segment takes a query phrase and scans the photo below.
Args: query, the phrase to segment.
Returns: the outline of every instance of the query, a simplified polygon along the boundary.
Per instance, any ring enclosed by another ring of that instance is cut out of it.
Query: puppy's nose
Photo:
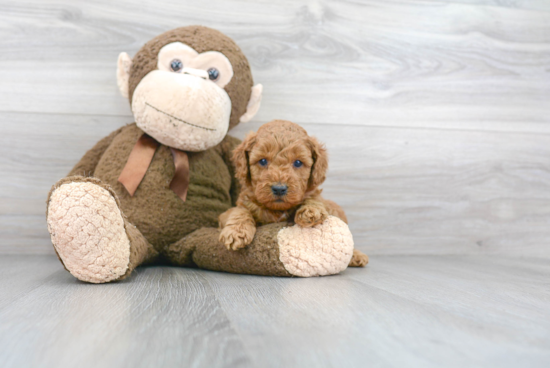
[[[288,189],[287,185],[281,184],[277,184],[271,186],[272,193],[276,196],[283,196],[287,194],[287,189]]]

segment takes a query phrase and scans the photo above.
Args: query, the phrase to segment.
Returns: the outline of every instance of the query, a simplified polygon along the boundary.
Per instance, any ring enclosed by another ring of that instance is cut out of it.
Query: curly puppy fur
[[[257,133],[250,133],[245,139],[233,152],[233,162],[236,168],[236,176],[242,187],[237,203],[237,207],[232,208],[219,216],[219,223],[221,228],[220,241],[229,249],[237,250],[251,243],[256,231],[256,225],[287,221],[294,222],[302,227],[311,227],[323,222],[332,214],[347,223],[347,218],[341,207],[334,202],[322,198],[319,186],[325,181],[328,164],[326,148],[314,138],[308,135],[305,129],[294,123],[282,120],[275,120],[261,126]],[[349,266],[360,267],[366,265],[369,257],[356,250]]]

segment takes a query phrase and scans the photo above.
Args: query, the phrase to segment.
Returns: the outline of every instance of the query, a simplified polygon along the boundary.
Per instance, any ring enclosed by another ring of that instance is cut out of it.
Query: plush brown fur
[[[336,216],[347,223],[347,219],[341,207],[333,202],[322,198],[319,186],[325,181],[328,164],[327,150],[315,138],[308,135],[305,129],[294,123],[282,120],[275,120],[261,126],[257,133],[250,133],[240,145],[233,151],[233,162],[236,168],[236,176],[240,181],[242,189],[237,202],[237,206],[220,215],[219,222],[221,228],[220,241],[229,249],[237,250],[248,245],[254,237],[257,225],[288,221],[292,221],[303,227],[310,227],[322,223],[330,215]],[[365,255],[356,250],[351,265],[364,266],[368,260]],[[286,194],[281,196],[275,195],[272,190],[272,185],[286,185],[288,189]],[[293,166],[297,159],[303,164],[299,167]],[[265,166],[261,165],[262,158],[268,161]]]
[[[129,277],[134,269],[140,265],[158,262],[168,262],[174,265],[193,267],[236,273],[275,276],[292,276],[281,263],[277,241],[277,235],[285,224],[275,224],[259,227],[252,243],[244,250],[237,252],[229,250],[218,241],[220,229],[204,227],[189,233],[170,245],[153,247],[137,227],[133,225],[123,213],[125,230],[130,242],[130,260],[127,271],[119,280]],[[107,189],[122,209],[125,209],[113,188],[96,178],[77,176],[72,176],[62,179],[53,186],[48,196],[48,206],[50,197],[54,190],[64,184],[78,182],[91,182]],[[162,214],[156,214],[162,218]],[[182,232],[188,231],[182,228]],[[58,257],[63,265],[64,262]]]
[[[174,173],[174,162],[169,147],[162,145],[158,148],[134,196],[130,196],[124,187],[118,182],[118,178],[136,142],[143,133],[134,123],[121,128],[101,140],[76,164],[67,177],[62,179],[52,187],[51,194],[60,186],[68,183],[91,182],[108,190],[120,208],[124,221],[124,228],[130,244],[130,257],[127,271],[120,279],[127,277],[140,264],[155,262],[168,262],[172,264],[198,267],[229,272],[279,276],[292,276],[281,260],[278,244],[278,235],[285,224],[272,224],[259,227],[248,247],[237,252],[228,249],[218,241],[220,230],[216,228],[218,215],[235,205],[241,188],[231,158],[232,151],[240,142],[229,136],[216,146],[201,152],[188,152],[190,171],[190,181],[186,202],[182,201],[169,187]],[[150,71],[156,69],[158,51],[166,44],[178,41],[187,44],[200,53],[209,50],[222,52],[232,62],[234,77],[225,89],[232,101],[230,128],[237,124],[241,115],[245,113],[247,103],[251,94],[252,78],[247,60],[233,41],[219,32],[205,27],[193,26],[166,32],[147,43],[134,57],[129,80],[130,102],[133,93],[140,80]],[[312,176],[311,186],[324,179],[324,169]],[[313,221],[310,213],[303,213],[304,222]]]
[[[191,47],[199,53],[210,51],[220,52],[226,56],[232,64],[234,76],[224,88],[231,100],[232,106],[229,129],[237,125],[241,116],[246,112],[247,104],[250,98],[253,81],[248,61],[241,50],[233,40],[222,33],[216,30],[202,26],[187,26],[168,31],[152,39],[143,46],[134,57],[130,73],[128,95],[131,103],[134,91],[141,80],[150,72],[157,69],[158,53],[163,46],[173,42],[181,42]]]
[[[238,184],[233,175],[233,167],[230,161],[232,149],[240,142],[235,138],[228,136],[217,146],[199,153],[188,152],[190,171],[190,182],[188,192],[188,198],[185,203],[170,189],[169,185],[175,171],[172,155],[169,148],[163,145],[158,148],[144,178],[132,197],[118,180],[120,174],[135,143],[144,132],[133,123],[119,130],[115,136],[109,136],[110,141],[101,154],[101,158],[97,159],[100,147],[96,147],[86,154],[82,160],[69,175],[91,176],[99,179],[115,191],[121,204],[121,208],[131,223],[135,225],[152,245],[158,249],[177,241],[187,234],[204,226],[216,227],[218,214],[232,206],[239,190]],[[106,141],[102,140],[97,145],[104,146]],[[98,164],[93,167],[95,160]]]
[[[70,182],[88,180],[80,177],[93,178],[114,193],[124,215],[138,232],[161,255],[166,247],[196,230],[205,227],[216,227],[218,215],[236,203],[240,185],[234,175],[234,168],[231,162],[231,152],[240,141],[228,135],[216,146],[202,152],[188,152],[190,171],[190,180],[187,201],[183,202],[168,186],[174,174],[174,165],[170,148],[162,145],[158,148],[149,167],[134,196],[130,196],[118,179],[133,147],[143,132],[133,123],[117,130],[101,140],[77,163],[66,178],[61,180],[52,190],[66,181]],[[237,124],[241,115],[245,113],[253,82],[248,61],[237,45],[228,37],[218,31],[203,26],[192,26],[174,29],[158,36],[145,44],[134,57],[129,82],[130,101],[136,86],[146,74],[157,68],[157,52],[166,44],[179,41],[193,47],[197,52],[212,51],[222,52],[232,63],[234,76],[225,89],[232,101],[231,127]],[[144,242],[135,234],[129,234],[130,240],[137,239],[136,244]]]

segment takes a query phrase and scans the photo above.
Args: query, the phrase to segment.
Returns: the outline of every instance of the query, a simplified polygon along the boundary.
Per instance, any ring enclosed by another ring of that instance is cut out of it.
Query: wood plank
[[[348,269],[342,275],[326,278],[296,279],[269,279],[232,275],[224,280],[209,272],[207,277],[226,312],[259,366],[348,366],[352,367],[379,366],[466,367],[513,366],[520,361],[529,366],[544,366],[550,362],[550,333],[549,295],[546,285],[550,270],[548,260],[531,270],[531,261],[524,261],[487,257],[441,256],[393,257],[374,256],[366,269]],[[270,346],[276,356],[275,360],[264,352],[265,346]]]
[[[7,368],[24,366],[59,367],[115,367],[188,366],[335,367],[394,367],[411,366],[434,367],[546,367],[550,362],[550,292],[547,286],[550,269],[549,261],[487,256],[374,256],[366,269],[348,269],[341,275],[308,279],[247,276],[171,267],[140,268],[128,281],[102,285],[83,284],[73,279],[52,256],[0,256],[1,275],[9,274],[12,286],[0,285],[1,295],[13,301],[0,310],[0,365]],[[28,271],[32,266],[57,272],[42,280]]]
[[[550,251],[548,247],[550,215],[550,173],[547,161],[550,136],[543,135],[473,132],[413,129],[360,128],[348,126],[339,129],[319,125],[308,130],[327,143],[331,159],[324,195],[335,200],[342,205],[349,215],[350,223],[358,248],[373,254],[502,254],[550,258]]]
[[[169,268],[150,268],[142,270],[131,281],[105,285],[82,284],[64,270],[56,259],[49,257],[44,262],[55,263],[58,271],[39,286],[0,311],[0,366],[5,367],[40,366],[45,367],[115,367],[127,366],[138,367],[200,366],[215,367],[246,367],[251,366],[247,353],[208,285],[197,271]],[[20,272],[20,277],[24,280],[27,274]]]
[[[346,276],[365,284],[376,287],[400,296],[417,303],[426,304],[459,315],[468,320],[475,320],[484,315],[488,317],[490,323],[499,327],[506,326],[508,320],[513,319],[523,320],[520,325],[524,328],[539,328],[543,331],[550,331],[549,311],[547,307],[550,300],[550,291],[545,280],[550,277],[550,264],[549,260],[535,259],[508,258],[489,256],[409,256],[375,257],[373,261],[377,270],[376,275],[358,270],[350,269]],[[507,305],[506,308],[495,310],[494,305]],[[437,277],[444,267],[444,278]],[[529,346],[535,346],[534,341],[530,341]],[[417,285],[423,285],[422,293]],[[403,268],[398,274],[396,268]],[[542,343],[540,347],[548,346]]]
[[[545,135],[393,128],[316,124],[303,124],[309,133],[326,142],[330,157],[330,167],[323,195],[340,203],[347,212],[357,247],[369,254],[505,254],[529,257],[550,257],[547,244],[550,237],[550,169],[546,160],[550,155],[550,135]],[[52,252],[44,217],[45,199],[52,184],[64,176],[87,149],[103,136],[129,121],[122,117],[80,116],[0,113],[0,117],[6,122],[7,135],[0,136],[0,171],[14,173],[9,177],[0,177],[0,237],[5,239],[0,246],[0,252]],[[258,129],[259,123],[238,126],[231,134],[242,138],[248,131]],[[29,150],[34,141],[36,149]]]
[[[431,127],[447,129],[479,129],[495,131],[550,132],[549,116],[550,78],[547,67],[550,62],[550,13],[544,3],[487,1],[439,2],[394,1],[390,2],[370,1],[361,2],[324,0],[304,4],[288,0],[275,3],[265,0],[252,2],[215,0],[209,3],[209,12],[194,3],[173,3],[167,8],[150,1],[101,2],[65,1],[52,5],[34,1],[3,4],[0,19],[5,26],[0,30],[0,81],[0,111],[39,112],[82,114],[129,115],[128,104],[118,95],[114,74],[117,55],[121,50],[134,54],[144,42],[164,30],[183,25],[200,23],[220,29],[236,39],[250,59],[256,80],[265,86],[264,102],[257,119],[264,122],[274,118],[285,118],[308,123],[339,123],[376,126]]]
[[[512,2],[505,0],[443,0],[444,2],[451,3],[466,4],[482,6],[493,7],[503,7],[515,9],[537,10],[546,11],[550,11],[550,5],[547,1],[543,0],[528,0],[512,1]]]
[[[55,262],[54,257],[35,256],[31,257],[23,255],[9,255],[11,256],[2,255],[0,258],[0,278],[2,281],[0,284],[0,312],[11,303],[20,298],[49,281],[52,275],[60,270],[60,261]]]
[[[132,122],[131,118],[102,116],[0,113],[0,119],[3,123],[3,133],[0,137],[0,172],[7,174],[0,176],[0,240],[0,253],[53,253],[45,219],[47,194],[54,183],[64,177],[85,152],[93,146],[97,141],[125,124]]]

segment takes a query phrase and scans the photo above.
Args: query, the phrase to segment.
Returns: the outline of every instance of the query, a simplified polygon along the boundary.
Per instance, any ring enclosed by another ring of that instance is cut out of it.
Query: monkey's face
[[[163,144],[186,151],[202,151],[219,143],[225,136],[228,130],[231,111],[231,101],[227,93],[223,88],[233,77],[232,63],[220,52],[211,51],[200,54],[190,47],[179,42],[174,42],[163,47],[158,54],[158,69],[147,74],[136,87],[132,99],[132,109],[138,127]]]
[[[229,128],[241,122],[249,121],[259,109],[262,89],[261,85],[252,86],[252,78],[248,62],[236,44],[228,37],[217,31],[202,26],[191,26],[171,30],[153,39],[143,46],[132,60],[125,52],[119,55],[117,75],[118,84],[122,95],[129,98],[137,126],[164,145],[186,151],[202,151],[221,143]]]

